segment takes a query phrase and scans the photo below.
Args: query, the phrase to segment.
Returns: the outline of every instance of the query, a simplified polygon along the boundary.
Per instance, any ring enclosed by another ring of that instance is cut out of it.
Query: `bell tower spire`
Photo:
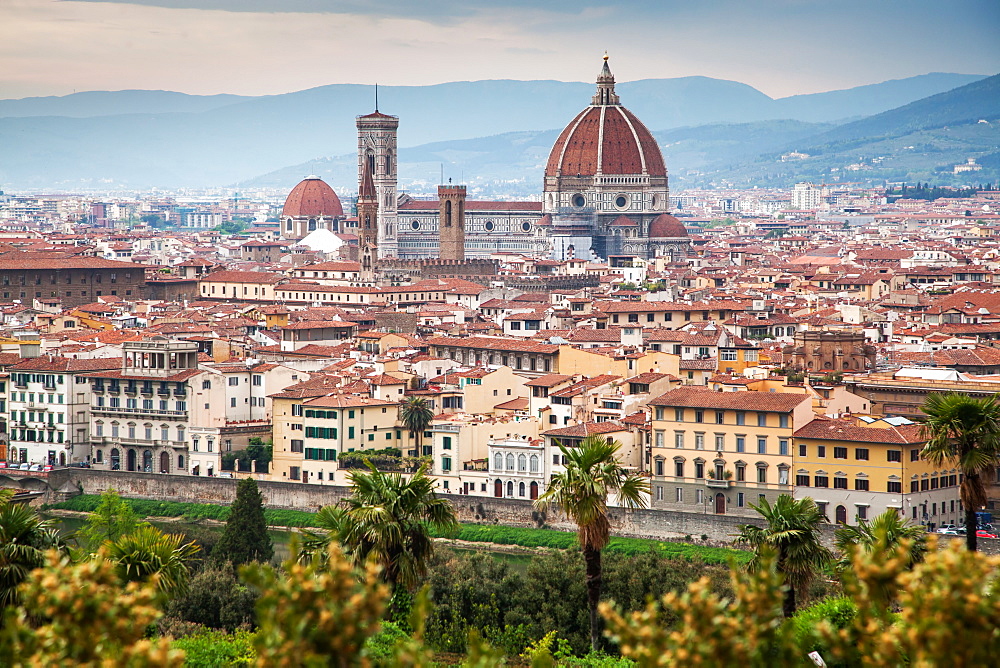
[[[597,90],[592,99],[592,105],[602,106],[611,105],[620,105],[619,97],[615,92],[615,80],[613,75],[610,70],[608,62],[609,57],[606,51],[603,60],[603,67],[597,79]]]

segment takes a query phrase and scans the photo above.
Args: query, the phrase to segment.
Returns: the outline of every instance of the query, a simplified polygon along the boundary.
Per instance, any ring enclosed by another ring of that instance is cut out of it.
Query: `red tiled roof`
[[[690,387],[682,387],[670,391],[649,401],[650,406],[687,407],[774,412],[790,412],[804,401],[812,401],[804,394],[761,392],[716,392],[709,390]]]

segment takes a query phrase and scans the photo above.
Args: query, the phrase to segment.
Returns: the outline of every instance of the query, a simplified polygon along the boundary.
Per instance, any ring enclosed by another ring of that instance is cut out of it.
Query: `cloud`
[[[320,0],[3,0],[0,41],[0,97],[69,93],[74,90],[153,88],[205,94],[224,92],[255,95],[283,92],[333,83],[428,84],[454,80],[529,79],[592,80],[606,48],[619,81],[699,75],[745,82],[772,96],[821,91],[937,71],[989,74],[1000,70],[1000,4],[992,0],[955,0],[946,4],[929,0],[842,0],[834,7],[827,2],[785,0],[693,2],[676,0],[613,2],[590,0],[508,1]]]

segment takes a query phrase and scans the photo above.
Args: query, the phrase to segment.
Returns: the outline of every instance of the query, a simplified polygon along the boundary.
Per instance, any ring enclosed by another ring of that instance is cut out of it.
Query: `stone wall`
[[[99,494],[113,487],[125,497],[172,501],[229,505],[234,500],[237,480],[229,479],[69,468],[19,479],[9,476],[0,476],[0,486],[44,492],[36,503],[54,503],[77,494]],[[690,536],[698,543],[704,535],[709,543],[729,545],[742,524],[761,524],[757,519],[733,516],[645,509],[630,511],[611,509],[611,517],[614,535],[653,539],[675,539]],[[451,494],[446,496],[455,507],[459,520],[466,523],[498,524],[520,527],[546,527],[569,531],[577,529],[574,524],[557,511],[541,512],[534,509],[529,500],[509,499]],[[313,511],[327,505],[336,503],[350,493],[347,487],[309,485],[296,482],[258,482],[266,507]],[[980,551],[991,554],[1000,554],[1000,540],[979,539]],[[828,526],[823,529],[823,542],[832,548],[834,527]]]

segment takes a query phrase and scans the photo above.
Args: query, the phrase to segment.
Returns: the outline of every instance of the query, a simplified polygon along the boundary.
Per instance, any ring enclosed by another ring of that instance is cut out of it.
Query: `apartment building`
[[[781,494],[792,494],[792,438],[795,430],[813,420],[812,400],[806,395],[771,392],[718,392],[692,387],[681,387],[648,401],[652,411],[652,436],[647,465],[652,473],[652,507],[687,512],[752,516],[756,513],[748,506],[764,498],[773,503]]]
[[[891,508],[916,524],[922,524],[930,530],[943,523],[963,523],[963,514],[959,493],[960,470],[951,466],[935,467],[920,454],[926,442],[921,425],[903,417],[885,418],[864,415],[838,419],[816,418],[794,432],[793,472],[796,498],[811,497],[832,522],[854,524],[859,520],[869,519]]]
[[[81,360],[51,356],[22,359],[10,368],[8,399],[5,410],[10,410],[8,424],[8,461],[65,465],[69,463],[89,461],[90,453],[89,443],[90,389],[85,373],[97,370],[113,369],[120,365],[120,360],[114,359]]]
[[[175,341],[157,336],[138,342],[124,342],[120,369],[86,374],[92,395],[90,432],[91,462],[94,467],[135,472],[189,473],[188,441],[192,421],[202,425],[211,420],[225,420],[225,411],[220,409],[225,394],[198,397],[198,402],[190,403],[203,372],[197,366],[198,346],[197,342]],[[196,467],[189,472],[196,474],[207,474]],[[213,442],[209,447],[214,451],[216,447]]]

